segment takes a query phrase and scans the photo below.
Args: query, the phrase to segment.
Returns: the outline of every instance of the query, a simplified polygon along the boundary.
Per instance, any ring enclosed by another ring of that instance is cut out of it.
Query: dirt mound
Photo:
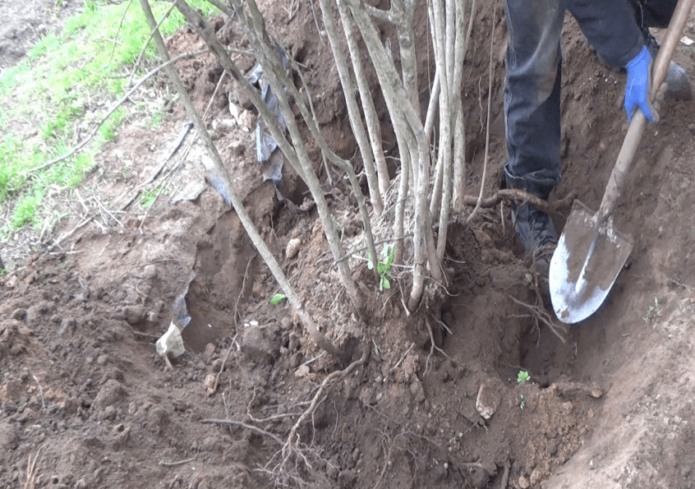
[[[323,391],[318,386],[340,366],[320,352],[286,304],[270,305],[276,284],[251,247],[236,216],[210,189],[191,199],[171,204],[190,182],[202,181],[203,147],[194,144],[176,172],[174,190],[147,211],[136,206],[109,228],[81,227],[65,250],[33,257],[25,267],[2,279],[0,290],[0,487],[21,487],[27,477],[27,458],[35,459],[36,487],[266,487],[277,480],[281,445],[312,399],[318,401],[315,411],[297,428],[304,462],[283,472],[315,487],[692,487],[693,370],[691,337],[693,216],[691,108],[688,104],[670,106],[645,137],[630,188],[622,198],[615,224],[634,239],[634,252],[604,307],[590,320],[565,332],[564,344],[542,321],[544,300],[515,240],[507,209],[485,209],[471,227],[452,222],[445,266],[452,281],[444,304],[425,304],[412,316],[404,311],[398,276],[383,294],[364,265],[355,269],[370,296],[368,325],[353,315],[333,269],[315,210],[297,212],[278,202],[272,182],[263,183],[253,150],[252,124],[229,131],[227,100],[246,106],[232,81],[223,80],[211,106],[211,127],[235,185],[262,234],[327,337],[337,344],[357,342],[354,360],[369,349],[369,361]],[[586,205],[596,208],[626,130],[619,100],[624,77],[599,65],[575,23],[568,19],[564,40],[563,104],[564,180],[554,193],[555,199],[575,190]],[[269,28],[308,69],[313,94],[322,94],[318,110],[323,129],[341,153],[353,153],[334,69],[312,69],[328,65],[329,47],[317,33],[310,5],[301,3],[294,15],[266,1]],[[123,129],[117,143],[105,149],[95,181],[110,180],[102,198],[118,202],[157,168],[178,133],[183,113],[179,110],[156,132],[134,127]],[[493,18],[503,32],[503,13],[482,5],[468,59],[465,103],[468,111],[469,190],[474,193],[482,167],[484,75],[489,57],[487,37]],[[154,340],[169,327],[174,300],[187,288],[186,304],[192,320],[183,332],[188,351],[169,370],[155,353]],[[496,40],[491,153],[498,177],[504,160],[503,114],[504,31]],[[185,62],[182,74],[200,110],[206,107],[223,74],[212,58]],[[342,181],[331,190],[331,206],[349,244],[361,232],[356,209]],[[286,166],[281,193],[300,207],[304,202],[303,186]],[[195,49],[201,41],[183,31],[169,41],[175,53]],[[245,47],[235,28],[223,34],[232,46]],[[284,255],[289,240],[299,240],[297,255]],[[532,382],[517,383],[519,369],[529,370]]]

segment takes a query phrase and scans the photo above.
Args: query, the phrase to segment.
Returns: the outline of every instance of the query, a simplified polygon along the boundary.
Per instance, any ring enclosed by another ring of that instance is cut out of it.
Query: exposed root
[[[33,460],[31,454],[28,456],[27,471],[26,479],[22,489],[35,489],[37,481],[36,464],[40,456],[41,451],[43,447],[40,447],[33,458]]]
[[[576,193],[572,192],[562,199],[551,203],[531,193],[518,189],[503,189],[498,191],[490,197],[480,200],[480,208],[487,208],[494,207],[499,202],[503,200],[524,203],[529,203],[543,212],[550,214],[561,214],[560,210],[569,208],[577,197]],[[463,197],[463,204],[470,206],[475,206],[478,202],[478,197],[467,195]]]
[[[510,299],[515,303],[523,307],[531,312],[533,321],[536,327],[540,329],[538,322],[539,321],[548,326],[554,335],[558,337],[563,344],[567,343],[566,335],[569,333],[567,329],[564,325],[556,324],[552,317],[547,311],[543,305],[542,300],[537,300],[536,305],[528,304],[517,299],[510,295]],[[538,298],[540,299],[540,293],[537,291]]]
[[[428,328],[431,344],[430,352],[427,357],[425,369],[423,374],[423,378],[427,374],[429,367],[429,361],[435,350],[439,352],[452,362],[456,363],[456,361],[443,351],[440,347],[436,346],[433,331],[431,326],[427,318],[425,316],[425,322]]]
[[[205,419],[200,421],[203,424],[213,424],[228,425],[240,427],[254,432],[261,435],[269,438],[282,446],[285,442],[275,435],[271,433],[261,429],[255,426],[244,423],[240,421],[225,419]]]

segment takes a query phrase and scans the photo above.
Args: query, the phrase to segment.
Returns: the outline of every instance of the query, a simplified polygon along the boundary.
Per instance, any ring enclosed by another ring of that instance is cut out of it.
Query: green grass
[[[122,97],[127,78],[150,32],[138,2],[113,5],[104,0],[87,1],[83,12],[66,20],[61,34],[50,33],[40,39],[19,64],[0,73],[0,146],[0,205],[11,208],[11,227],[15,229],[31,224],[38,225],[51,210],[41,207],[49,185],[63,189],[76,188],[93,165],[93,157],[102,143],[115,140],[119,128],[133,113],[146,113],[143,107],[121,106],[102,127],[93,141],[84,151],[37,174],[29,174],[28,170],[69,151],[76,141],[75,129],[85,120],[99,121],[110,103]],[[161,27],[164,36],[170,35],[185,22],[175,9]],[[190,5],[208,15],[215,13],[211,5],[204,0],[191,0]],[[158,20],[171,4],[159,1],[150,2]],[[163,120],[163,111],[155,111],[146,126],[154,127]],[[144,59],[155,59],[155,48],[151,40]],[[93,128],[85,124],[80,132],[82,138]],[[128,9],[119,33],[118,27],[126,8]],[[135,79],[146,72],[146,67],[141,67]],[[4,229],[0,239],[7,236],[8,230]]]

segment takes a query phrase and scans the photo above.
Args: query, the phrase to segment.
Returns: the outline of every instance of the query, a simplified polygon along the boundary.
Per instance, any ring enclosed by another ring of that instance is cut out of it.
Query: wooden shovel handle
[[[609,179],[598,214],[599,224],[605,222],[614,210],[624,185],[625,179],[632,164],[647,122],[646,118],[641,110],[637,110],[630,125],[613,170]],[[676,6],[665,36],[652,68],[652,84],[650,97],[653,102],[668,72],[669,65],[683,29],[695,0],[679,0]]]

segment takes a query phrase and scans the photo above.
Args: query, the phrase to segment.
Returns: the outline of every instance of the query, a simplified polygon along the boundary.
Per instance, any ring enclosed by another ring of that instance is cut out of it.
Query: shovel
[[[614,228],[613,214],[647,122],[643,112],[637,110],[630,125],[613,170],[611,174],[598,212],[594,213],[579,201],[575,202],[550,263],[549,274],[549,286],[552,304],[558,319],[565,323],[576,323],[585,319],[596,311],[604,301],[631,251],[632,247],[631,239]],[[664,80],[674,51],[688,16],[695,0],[679,0],[674,12],[663,42],[652,68],[652,87],[650,96],[653,102]]]

